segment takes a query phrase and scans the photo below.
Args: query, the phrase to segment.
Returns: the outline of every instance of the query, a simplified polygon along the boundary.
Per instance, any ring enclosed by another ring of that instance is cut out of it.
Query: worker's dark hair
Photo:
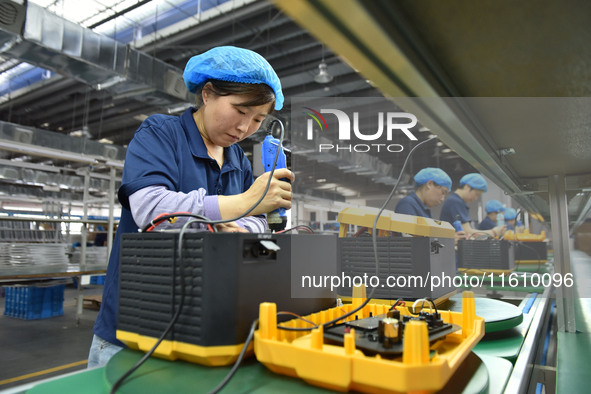
[[[203,104],[201,90],[206,89],[213,94],[217,96],[240,95],[245,97],[245,101],[240,103],[240,105],[248,107],[257,106],[267,104],[271,104],[270,113],[274,110],[275,102],[275,95],[272,89],[267,85],[263,83],[257,84],[233,82],[217,80],[208,80],[200,91],[196,95],[196,103],[199,107]]]
[[[421,189],[425,189],[427,184],[429,183],[427,182],[425,183],[424,183],[420,185],[417,185],[415,182],[415,192],[421,190]],[[438,185],[434,182],[432,182],[436,185]]]

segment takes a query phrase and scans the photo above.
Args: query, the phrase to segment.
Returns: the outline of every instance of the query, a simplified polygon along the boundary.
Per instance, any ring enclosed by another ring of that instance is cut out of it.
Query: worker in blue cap
[[[121,218],[109,261],[101,308],[94,327],[94,336],[88,360],[88,367],[103,365],[125,345],[116,339],[115,329],[117,320],[119,255],[121,234],[135,232],[150,225],[154,218],[167,213],[188,212],[206,217],[212,220],[225,220],[241,216],[265,194],[264,198],[246,217],[232,222],[216,225],[217,231],[234,232],[262,232],[267,228],[263,214],[281,207],[291,208],[291,184],[284,179],[293,181],[293,174],[287,169],[275,169],[268,191],[264,193],[270,173],[266,173],[254,180],[250,163],[238,143],[258,130],[267,115],[282,108],[284,99],[279,79],[272,67],[263,57],[250,50],[229,46],[211,49],[190,59],[184,71],[183,78],[189,91],[196,94],[197,107],[190,108],[179,116],[151,115],[140,125],[128,147],[118,197],[122,207]],[[173,225],[165,220],[159,228],[180,227],[188,218],[180,218]]]
[[[394,212],[411,215],[432,218],[432,216],[430,208],[440,205],[444,201],[452,186],[451,178],[441,169],[428,167],[421,170],[414,176],[416,190],[407,196],[401,199],[397,204]]]
[[[446,221],[452,224],[458,220],[467,237],[469,237],[475,233],[484,233],[494,237],[501,235],[505,231],[505,226],[498,226],[488,230],[479,230],[472,227],[467,203],[478,200],[488,189],[487,182],[481,174],[477,173],[471,173],[463,176],[460,180],[459,186],[446,200],[443,204],[440,217],[441,221]]]
[[[485,209],[487,216],[480,222],[478,226],[478,230],[488,230],[492,229],[497,226],[497,218],[499,213],[506,211],[503,205],[500,201],[496,200],[489,200],[485,205]]]
[[[524,227],[521,222],[517,220],[517,211],[513,208],[508,208],[505,210],[504,217],[507,229],[508,230],[512,230],[517,233],[519,233],[523,232],[524,228]]]

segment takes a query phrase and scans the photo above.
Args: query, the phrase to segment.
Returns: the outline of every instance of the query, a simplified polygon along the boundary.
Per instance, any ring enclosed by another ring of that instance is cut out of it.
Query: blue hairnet
[[[471,173],[464,176],[460,179],[460,187],[466,184],[475,189],[481,190],[485,192],[488,190],[487,183],[483,176],[477,173]]]
[[[414,176],[414,180],[418,186],[425,184],[429,181],[433,181],[435,184],[446,187],[451,191],[452,183],[451,179],[442,169],[428,167],[421,170]]]
[[[517,215],[517,211],[513,208],[507,208],[504,213],[504,219],[509,220],[515,219]]]
[[[263,83],[269,86],[275,93],[275,110],[280,110],[283,105],[284,99],[279,78],[269,63],[260,55],[250,50],[231,46],[221,46],[209,50],[199,55],[194,56],[188,61],[183,74],[184,81],[189,91],[195,94],[209,79],[233,82],[259,84]]]
[[[497,200],[491,200],[486,203],[485,208],[486,212],[488,213],[504,211],[505,209],[502,203]]]

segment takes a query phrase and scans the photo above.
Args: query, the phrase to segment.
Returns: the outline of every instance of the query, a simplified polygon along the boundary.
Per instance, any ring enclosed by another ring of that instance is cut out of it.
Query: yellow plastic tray
[[[503,236],[503,239],[510,241],[531,242],[543,242],[546,238],[546,232],[542,230],[540,234],[531,234],[527,228],[521,233],[516,233],[511,230],[506,231]]]
[[[310,333],[281,330],[277,328],[276,304],[270,303],[260,304],[259,319],[259,328],[255,333],[254,345],[256,358],[273,372],[300,378],[311,384],[338,391],[355,390],[372,393],[420,391],[431,392],[441,389],[484,334],[484,319],[475,315],[475,305],[473,292],[464,292],[462,312],[440,311],[443,320],[448,323],[459,325],[463,330],[447,335],[445,339],[429,344],[427,327],[424,322],[412,321],[407,323],[404,332],[403,355],[395,359],[388,359],[377,356],[366,356],[359,350],[355,346],[353,333],[345,335],[344,346],[324,344],[322,326]],[[354,303],[305,316],[306,319],[320,325],[342,315],[360,305],[361,300],[356,299]],[[358,318],[369,317],[370,312],[374,315],[386,313],[389,309],[389,305],[370,303],[357,313]],[[280,324],[291,327],[307,327],[310,325],[299,318]],[[403,316],[410,314],[407,307],[397,307]],[[346,320],[354,320],[354,315]]]
[[[480,269],[472,268],[458,268],[458,272],[463,274],[464,273],[468,275],[477,276],[479,276],[485,274],[490,274],[497,275],[506,274],[506,275],[510,274],[514,271],[514,267],[513,269],[504,270],[498,269],[488,269],[484,268]]]
[[[515,260],[515,264],[518,265],[538,265],[547,263],[547,260]]]
[[[384,210],[378,219],[376,228],[380,232],[379,236],[386,236],[393,232],[397,232],[411,234],[416,236],[420,236],[444,238],[454,238],[455,232],[453,226],[449,223],[428,218],[396,213],[392,211]],[[364,227],[372,228],[379,209],[367,207],[363,208],[348,207],[339,212],[337,219],[340,224],[339,237],[345,237],[347,233],[349,225],[356,225]]]

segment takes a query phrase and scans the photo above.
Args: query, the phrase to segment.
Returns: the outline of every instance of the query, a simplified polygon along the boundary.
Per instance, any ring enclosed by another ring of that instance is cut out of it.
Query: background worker
[[[442,169],[428,167],[419,171],[414,178],[416,190],[399,201],[394,209],[396,213],[406,214],[416,216],[432,218],[432,214],[430,208],[440,205],[444,201],[452,186],[451,178]],[[465,238],[465,233],[461,231],[455,233],[455,243],[459,239]]]
[[[470,173],[461,178],[459,184],[459,188],[450,194],[443,204],[440,217],[441,221],[446,221],[453,224],[456,219],[460,221],[463,230],[468,238],[475,233],[483,233],[495,237],[501,235],[505,230],[505,226],[498,226],[488,230],[479,230],[472,227],[467,203],[475,201],[481,197],[482,193],[488,190],[486,179],[477,173]]]
[[[115,334],[118,308],[119,254],[122,234],[134,232],[149,225],[151,220],[164,213],[189,212],[214,220],[235,218],[243,214],[263,195],[270,173],[265,173],[254,181],[250,163],[237,143],[255,132],[269,113],[282,108],[283,96],[279,79],[269,63],[261,56],[249,50],[233,47],[218,47],[191,58],[187,64],[183,76],[188,89],[197,94],[198,108],[190,108],[180,116],[152,115],[143,122],[128,146],[121,185],[117,194],[122,206],[121,218],[110,257],[101,307],[94,328],[94,335],[89,355],[88,368],[103,365],[116,353],[124,347]],[[266,219],[260,215],[281,207],[289,209],[291,205],[291,184],[280,178],[294,179],[290,170],[278,169],[274,174],[264,199],[245,218],[232,222],[216,225],[217,231],[232,232],[260,232],[266,228]],[[179,227],[187,220],[179,220],[173,225]],[[170,225],[166,221],[161,227]]]
[[[486,203],[485,208],[487,215],[478,225],[478,230],[488,230],[492,229],[497,226],[497,220],[499,212],[504,212],[505,210],[502,203],[497,200],[491,200]]]
[[[523,232],[524,228],[522,224],[517,221],[517,211],[513,208],[507,208],[505,211],[504,216],[507,229],[508,230],[512,230],[517,233],[519,233]]]
[[[430,208],[442,204],[452,187],[452,182],[450,177],[441,169],[428,167],[421,170],[414,176],[416,190],[407,196],[401,199],[397,204],[395,208],[396,213],[432,218],[432,214]]]

